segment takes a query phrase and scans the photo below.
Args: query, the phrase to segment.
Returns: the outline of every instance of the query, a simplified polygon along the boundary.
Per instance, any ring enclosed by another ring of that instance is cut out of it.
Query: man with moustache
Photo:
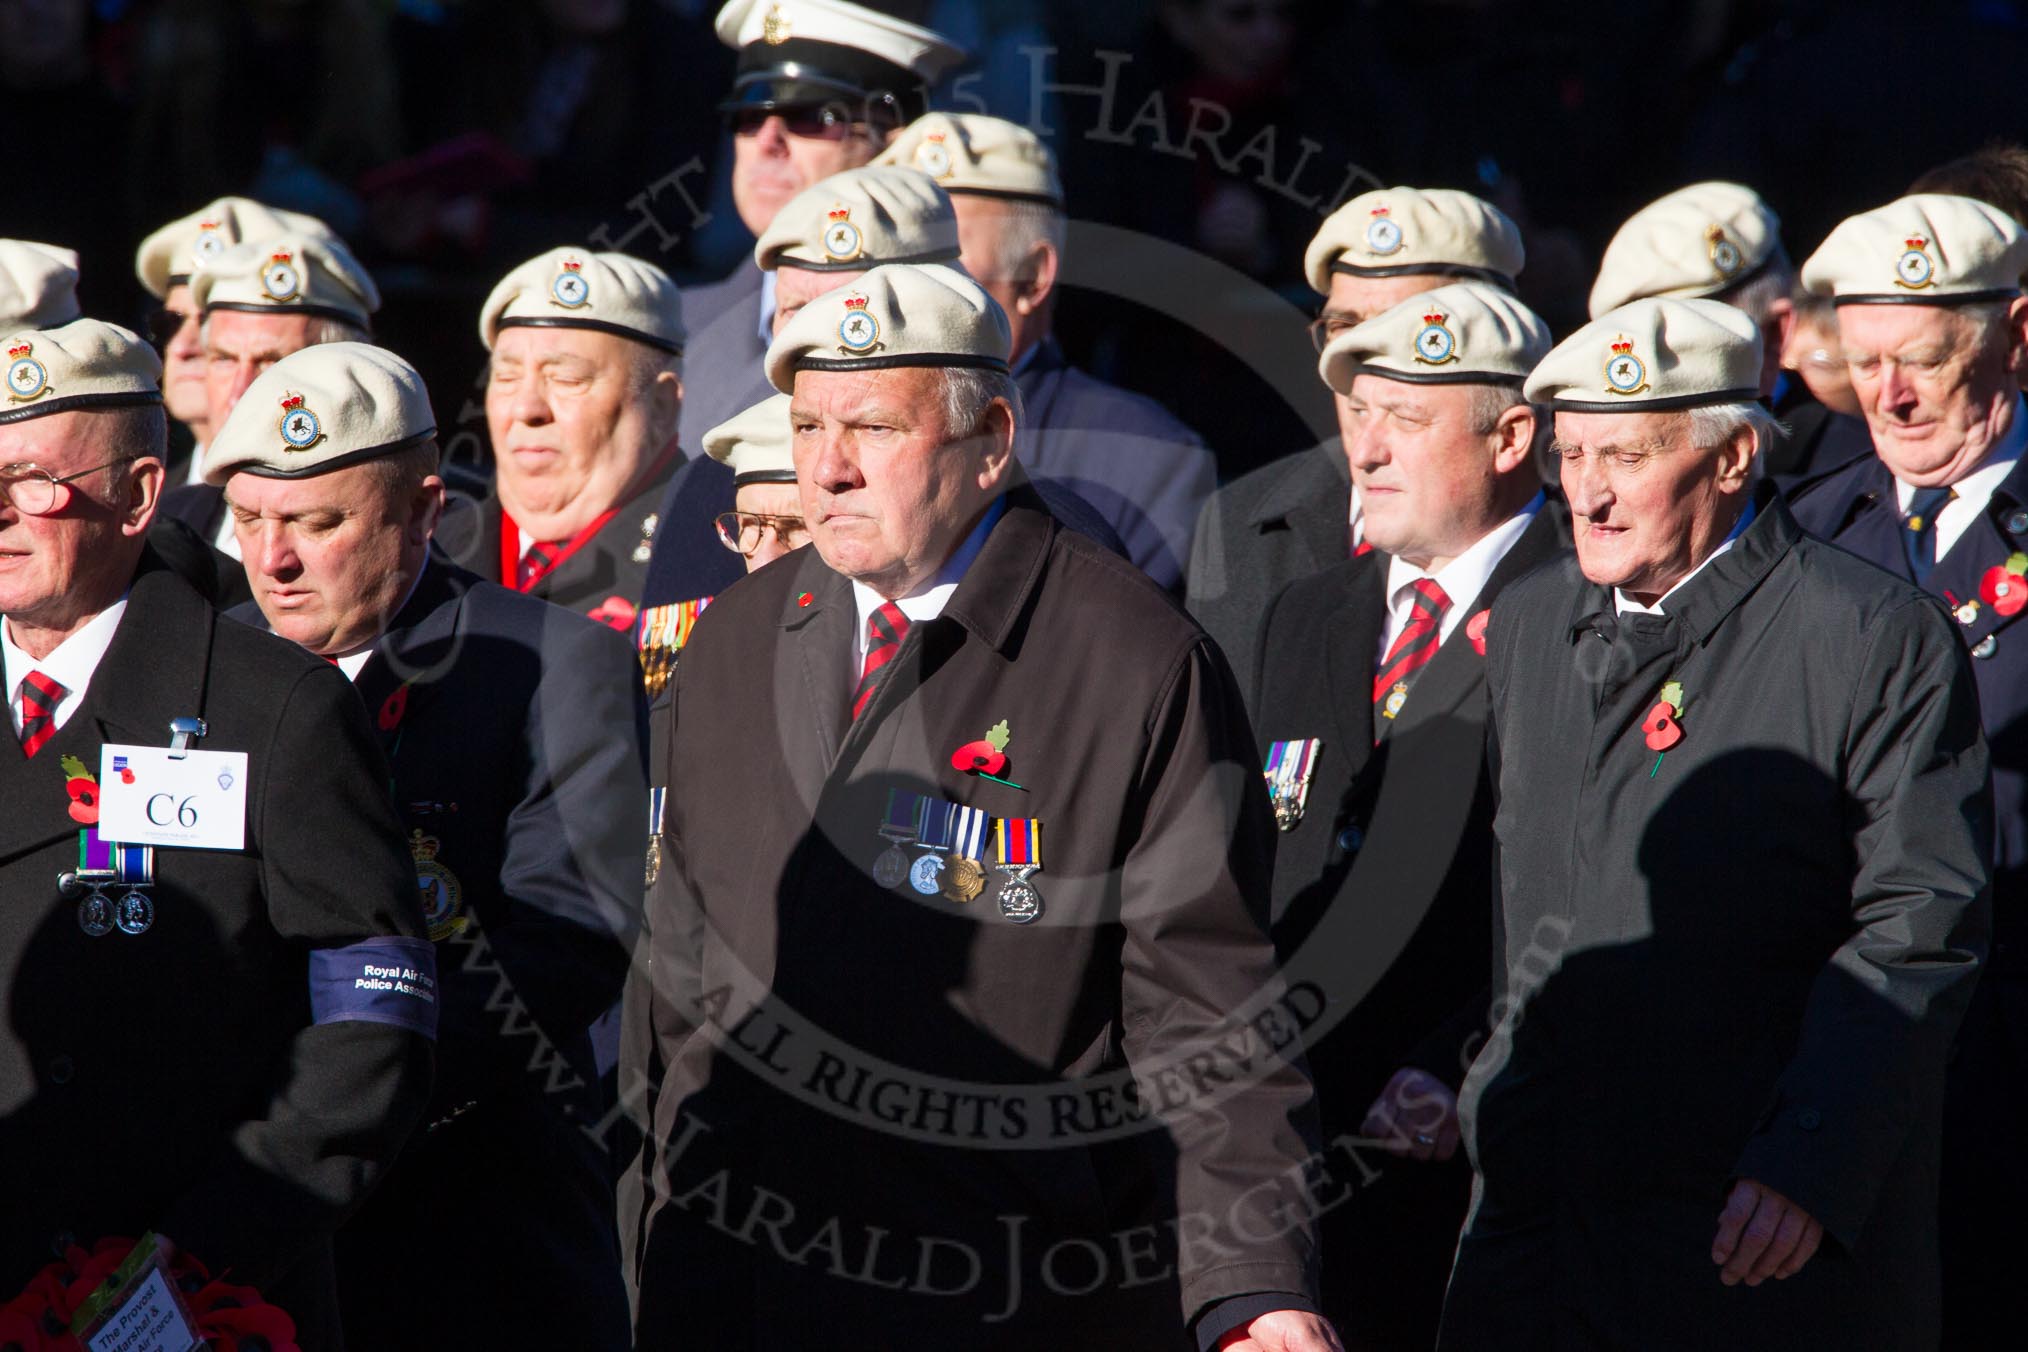
[[[1187,1124],[1155,1109],[1133,1130],[1006,1140],[991,1130],[922,1128],[809,1094],[743,1055],[723,1030],[793,1020],[784,1055],[868,1057],[904,1078],[986,1085],[995,1100],[1054,1085],[1072,1093],[1209,1052],[1218,1029],[1278,990],[1263,922],[1271,828],[1237,691],[1214,645],[1137,569],[1054,521],[1014,468],[1019,399],[1007,370],[1009,327],[994,300],[955,268],[884,266],[805,306],[769,349],[769,379],[788,396],[798,487],[815,546],[780,559],[715,600],[675,672],[669,732],[656,751],[669,784],[661,869],[627,1002],[628,1044],[660,1053],[641,1173],[646,1206],[622,1225],[639,1238],[637,1347],[1058,1346],[1323,1351],[1339,1346],[1311,1303],[1311,1233],[1297,1183],[1311,1140],[1310,1089],[1301,1068],[1270,1054],[1193,1104]],[[853,1280],[871,1231],[904,1248],[975,1260],[969,1284]],[[1091,1278],[1091,1253],[1131,1233],[1137,1257]],[[756,1204],[772,1217],[766,1237],[732,1219]],[[1086,1256],[1075,1280],[1047,1265],[1067,1248]]]
[[[926,91],[966,57],[963,50],[937,33],[847,0],[728,0],[715,19],[718,39],[739,53],[733,88],[722,106],[733,138],[732,197],[741,222],[757,239],[766,233],[784,206],[825,178],[867,164],[900,127],[926,110]],[[684,441],[732,417],[770,392],[762,367],[777,312],[774,274],[745,259],[724,279],[684,289],[683,304],[697,339]],[[742,575],[738,563],[716,547],[708,530],[675,529],[662,547],[650,605],[666,605],[714,595]],[[694,445],[657,507],[661,521],[709,525],[731,496],[723,465],[695,453]]]
[[[1350,416],[1342,398],[1335,401],[1340,437],[1250,472],[1214,493],[1200,512],[1190,553],[1185,605],[1225,651],[1243,682],[1249,681],[1257,660],[1260,624],[1268,605],[1285,585],[1364,549],[1361,506],[1345,455]],[[1477,280],[1511,291],[1525,256],[1518,229],[1504,213],[1477,197],[1453,190],[1395,187],[1356,196],[1326,219],[1305,253],[1306,278],[1324,302],[1310,329],[1320,353],[1331,340],[1414,295],[1457,280]]]
[[[1919,586],[1951,607],[1970,652],[1993,763],[1997,837],[1993,947],[1950,1066],[1944,1134],[1942,1201],[1946,1325],[1951,1343],[1982,1340],[2020,1311],[2019,1275],[1989,1239],[2028,1209],[2028,1167],[2019,1145],[2028,1124],[2028,941],[2020,906],[2028,885],[2028,756],[2015,729],[2028,707],[2028,645],[2017,625],[2028,589],[2028,411],[2020,390],[2028,362],[2028,307],[2017,282],[2028,262],[2028,232],[1997,207],[1960,196],[1915,195],[1844,221],[1805,264],[1804,284],[1836,305],[1839,345],[1872,436],[1875,454],[1797,489],[1792,504],[1803,527]]]
[[[337,1239],[337,1279],[352,1346],[537,1346],[622,1351],[629,1345],[607,1154],[587,1128],[602,1112],[588,1027],[619,995],[639,907],[644,711],[629,645],[588,620],[482,580],[429,552],[444,498],[434,420],[420,375],[396,355],[361,343],[312,346],[281,359],[254,381],[206,450],[205,477],[225,491],[256,600],[234,616],[285,637],[343,672],[372,716],[440,962],[438,1076],[423,1129]],[[485,1253],[445,1281],[445,1255]]]
[[[1544,427],[1522,394],[1522,381],[1551,347],[1547,325],[1508,294],[1481,282],[1456,282],[1410,298],[1334,339],[1321,355],[1320,374],[1350,412],[1346,451],[1375,550],[1289,584],[1264,619],[1254,721],[1280,828],[1274,880],[1274,935],[1291,981],[1312,981],[1326,993],[1325,1034],[1306,1046],[1328,1142],[1356,1135],[1392,1141],[1402,1162],[1375,1155],[1351,1179],[1352,1195],[1322,1218],[1324,1311],[1365,1349],[1426,1349],[1432,1345],[1470,1177],[1458,1149],[1455,1095],[1484,1020],[1491,935],[1489,922],[1491,794],[1484,763],[1486,612],[1505,586],[1568,545],[1568,520],[1546,505],[1535,457]]]
[[[1550,406],[1577,552],[1503,592],[1486,627],[1497,860],[1495,1027],[1469,1074],[1459,1107],[1478,1180],[1445,1305],[1440,1348],[1934,1348],[1939,1320],[1935,1168],[1946,1052],[1977,978],[1989,917],[1990,787],[1970,664],[1943,608],[1916,588],[1807,535],[1753,466],[1771,418],[1754,399],[1763,362],[1759,332],[1745,313],[1710,300],[1645,299],[1606,314],[1559,345],[1528,378],[1527,396]]]

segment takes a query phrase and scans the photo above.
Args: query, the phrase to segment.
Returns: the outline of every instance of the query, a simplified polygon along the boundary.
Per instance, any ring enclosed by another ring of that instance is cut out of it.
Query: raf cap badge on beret
[[[1727,237],[1723,228],[1714,223],[1707,229],[1707,252],[1713,266],[1721,280],[1729,281],[1744,267],[1745,257],[1739,246]]]
[[[949,177],[955,165],[944,132],[929,132],[918,146],[914,156],[916,167],[934,178],[941,180]]]
[[[1935,271],[1934,262],[1928,251],[1930,240],[1917,234],[1904,238],[1907,248],[1899,257],[1895,266],[1895,285],[1906,290],[1922,290],[1935,286]]]
[[[50,388],[46,368],[33,357],[33,344],[24,341],[9,348],[10,363],[6,377],[10,401],[17,403],[30,402],[48,392]]]
[[[863,237],[858,227],[850,221],[850,208],[842,203],[833,203],[827,214],[827,223],[821,234],[821,243],[827,259],[833,262],[850,262],[859,258],[863,252]]]
[[[1458,361],[1455,336],[1445,323],[1448,315],[1437,312],[1428,312],[1423,315],[1424,324],[1415,341],[1415,360],[1419,363],[1436,367]]]
[[[1400,250],[1404,242],[1401,226],[1393,220],[1388,206],[1383,205],[1372,208],[1370,220],[1365,231],[1365,239],[1368,247],[1375,255],[1388,256]]]
[[[199,223],[197,235],[192,245],[193,266],[201,267],[224,252],[229,243],[222,232],[222,222],[215,220],[206,220]]]
[[[1608,391],[1617,395],[1630,397],[1649,390],[1644,362],[1635,354],[1633,342],[1623,334],[1616,337],[1610,345],[1604,368]]]
[[[292,251],[279,250],[273,253],[261,276],[262,287],[267,296],[278,303],[292,300],[299,294],[301,283],[299,274],[294,264]]]
[[[558,273],[552,281],[550,289],[552,303],[565,309],[578,309],[588,304],[590,287],[582,272],[583,261],[574,257],[561,260]]]
[[[842,351],[851,356],[863,355],[880,347],[878,322],[868,310],[869,300],[865,295],[856,292],[843,299],[845,314],[841,320],[838,331]]]
[[[289,390],[280,401],[282,415],[278,425],[280,435],[289,450],[298,452],[310,449],[325,439],[319,417],[306,406],[304,395]]]

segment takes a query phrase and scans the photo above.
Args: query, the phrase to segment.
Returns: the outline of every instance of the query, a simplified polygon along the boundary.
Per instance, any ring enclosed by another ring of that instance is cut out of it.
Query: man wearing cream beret
[[[1804,284],[1835,302],[1840,341],[1877,453],[1798,489],[1792,503],[1804,527],[1921,587],[1951,609],[1969,651],[1993,758],[1997,845],[1993,950],[1950,1066],[1945,1125],[1942,1212],[1947,1329],[1970,1339],[2019,1306],[2019,1272],[1990,1239],[2028,1210],[2028,1171],[2019,1146],[2028,1125],[2028,938],[2019,904],[2028,887],[2028,756],[2018,732],[2028,701],[2028,632],[2019,625],[2028,586],[2022,562],[2028,539],[2028,414],[2020,389],[2028,364],[2028,307],[2017,282],[2028,261],[2028,232],[1999,208],[1963,197],[1921,193],[1844,221],[1804,265]]]
[[[655,751],[670,786],[643,953],[628,991],[628,1048],[652,1047],[659,1066],[640,1174],[646,1205],[622,1227],[639,1241],[637,1347],[1091,1346],[1169,1349],[1183,1344],[1327,1352],[1338,1344],[1314,1310],[1312,1230],[1293,1184],[1314,1141],[1310,1084],[1297,1063],[1263,1052],[1216,1085],[1123,1123],[1114,1096],[1134,1073],[1158,1077],[1279,997],[1263,907],[1272,827],[1242,710],[1216,648],[1139,570],[1057,523],[1019,477],[1008,321],[978,284],[948,266],[883,266],[803,307],[768,351],[769,379],[787,395],[799,498],[814,541],[727,590],[703,613],[676,673],[670,734]],[[829,1059],[894,1081],[877,1098],[922,1104],[920,1126],[847,1097],[799,1091]],[[777,1046],[789,1076],[758,1067],[722,1034],[792,1024]],[[932,1282],[861,1279],[871,1244]],[[756,1204],[778,1218],[770,1238],[712,1220]],[[1135,1258],[1090,1267],[1112,1234],[1134,1235]],[[1112,1105],[1081,1117],[1044,1108],[1051,1092]]]
[[[1478,1181],[1447,1298],[1440,1349],[1550,1349],[1574,1344],[1654,1348],[1926,1349],[1937,1346],[1936,1158],[1944,1064],[1985,950],[1992,822],[1985,747],[1967,658],[1942,607],[1915,588],[1808,536],[1752,466],[1770,418],[1757,402],[1761,339],[1749,316],[1713,300],[1644,299],[1605,314],[1555,348],[1528,378],[1527,396],[1552,406],[1564,490],[1574,521],[1575,559],[1541,569],[1501,594],[1486,629],[1497,862],[1496,977],[1490,1034],[1469,1073],[1459,1106]]]

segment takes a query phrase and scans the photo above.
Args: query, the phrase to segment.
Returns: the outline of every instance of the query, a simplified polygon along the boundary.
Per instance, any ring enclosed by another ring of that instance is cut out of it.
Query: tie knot
[[[22,679],[21,688],[23,700],[34,698],[46,708],[51,708],[68,693],[67,688],[53,678],[39,671],[31,671]]]
[[[1439,617],[1450,606],[1450,599],[1434,578],[1419,578],[1411,584],[1413,604],[1420,610]]]
[[[1933,513],[1956,496],[1954,489],[1947,486],[1918,488],[1911,496],[1907,513],[1912,529],[1922,529],[1929,524]]]
[[[868,618],[868,648],[899,643],[909,627],[909,620],[896,604],[890,601],[881,604]]]

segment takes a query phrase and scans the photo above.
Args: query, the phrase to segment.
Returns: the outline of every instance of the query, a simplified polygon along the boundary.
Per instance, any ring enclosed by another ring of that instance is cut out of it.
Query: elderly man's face
[[[55,490],[48,512],[32,516],[16,505],[12,474],[8,501],[0,502],[0,610],[13,626],[18,641],[28,629],[64,634],[115,600],[129,579],[145,532],[154,515],[164,474],[159,454],[109,466],[118,453],[113,447],[122,412],[71,411],[0,425],[0,466],[36,465],[58,479],[90,470]],[[18,492],[25,497],[31,488],[24,483]]]
[[[810,536],[804,521],[800,491],[795,483],[758,483],[738,488],[735,499],[735,512],[743,518],[755,518],[756,548],[744,558],[747,571],[752,572],[779,558],[810,543]]]
[[[210,438],[210,426],[206,349],[200,337],[199,319],[188,284],[179,284],[166,291],[162,304],[166,340],[162,347],[163,373],[161,383],[168,416],[190,427],[200,441]],[[167,322],[176,324],[173,330],[167,329]]]
[[[829,114],[818,108],[791,108],[768,114],[757,111],[737,115],[734,126],[734,165],[732,185],[735,208],[749,231],[757,236],[765,231],[781,208],[798,193],[821,179],[866,164],[884,145],[889,136],[849,120],[850,110],[841,105],[832,106]]]
[[[1840,344],[1878,455],[1898,479],[1915,487],[1950,485],[1976,468],[2000,434],[1996,423],[2020,396],[2015,371],[2020,349],[2020,313],[2028,302],[2016,301],[2004,326],[1950,307],[1896,304],[1855,304],[1838,307]]]
[[[942,566],[1001,483],[1011,461],[1012,419],[1003,413],[993,420],[991,435],[958,441],[944,425],[941,371],[928,368],[897,368],[888,370],[797,373],[790,415],[794,455],[803,513],[820,554],[832,568],[892,598],[907,594]]]
[[[1345,444],[1363,509],[1365,538],[1377,548],[1431,572],[1459,556],[1505,516],[1501,479],[1526,463],[1534,418],[1523,409],[1513,421],[1525,419],[1526,427],[1479,429],[1474,413],[1478,385],[1421,385],[1361,373],[1341,401],[1348,409],[1353,430]]]
[[[1555,448],[1562,462],[1562,485],[1573,515],[1578,564],[1590,582],[1621,588],[1647,605],[1684,578],[1721,543],[1742,509],[1753,455],[1753,435],[1741,432],[1721,447],[1697,447],[1692,439],[1690,414],[1679,412],[1630,414],[1557,412],[1555,422]]]
[[[772,331],[777,337],[793,316],[811,301],[831,291],[848,285],[863,275],[863,271],[821,271],[785,265],[776,270],[776,308]]]
[[[253,380],[278,360],[311,345],[312,333],[325,321],[302,313],[261,314],[247,311],[211,310],[205,317],[205,383],[208,421],[215,435]]]
[[[225,493],[253,596],[275,632],[314,653],[335,657],[352,652],[377,638],[403,600],[419,569],[443,503],[444,481],[431,474],[411,491],[395,486],[385,465],[367,462],[301,480],[280,480],[239,472],[227,481]]]
[[[658,351],[620,336],[582,329],[512,326],[499,330],[491,359],[485,406],[496,461],[498,491],[510,515],[537,539],[565,538],[543,522],[571,517],[578,527],[625,500],[640,474],[667,449],[675,437],[682,385]]]

